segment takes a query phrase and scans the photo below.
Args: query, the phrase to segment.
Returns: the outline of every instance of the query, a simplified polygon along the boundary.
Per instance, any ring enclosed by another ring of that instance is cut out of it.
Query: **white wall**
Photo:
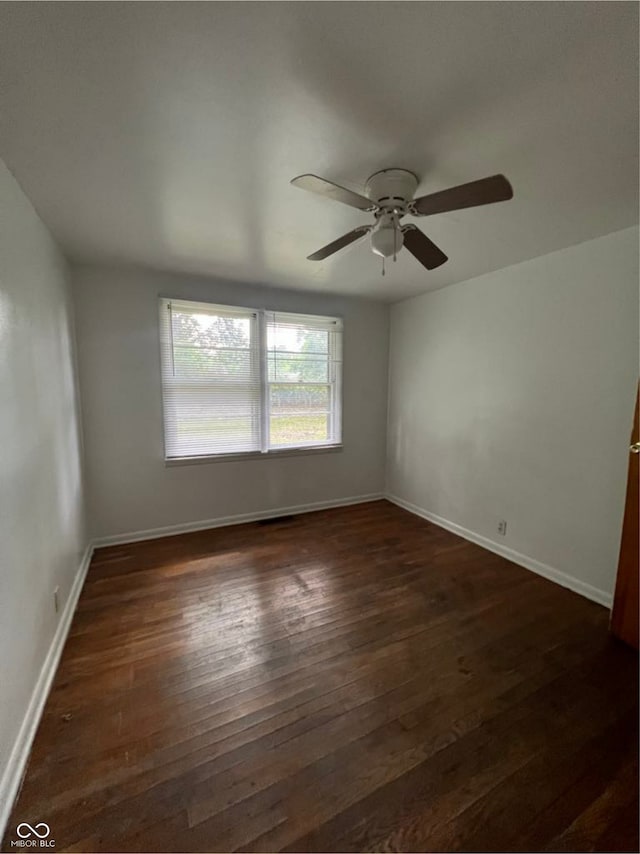
[[[517,552],[578,581],[576,587],[605,601],[614,586],[625,492],[628,446],[638,374],[638,230],[631,228],[397,304],[392,308],[390,358],[390,394],[387,491],[412,505]],[[500,518],[508,522],[506,538],[496,534]]]
[[[230,516],[379,493],[384,489],[388,358],[388,306],[377,302],[288,291],[196,278],[108,268],[79,267],[74,270],[74,288],[85,441],[88,503],[92,535],[99,538]],[[344,375],[343,452],[170,466],[164,464],[157,300],[159,295],[344,317]]]
[[[79,420],[74,361],[73,326],[70,292],[65,264],[50,236],[4,164],[0,160],[0,832],[19,772],[23,752],[27,712],[85,549]],[[60,613],[55,613],[53,591],[60,587]]]

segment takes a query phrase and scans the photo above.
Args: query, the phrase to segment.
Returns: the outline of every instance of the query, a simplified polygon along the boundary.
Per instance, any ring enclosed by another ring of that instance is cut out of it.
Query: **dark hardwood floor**
[[[94,556],[56,679],[36,738],[22,791],[14,808],[2,850],[10,851],[18,821],[48,822],[58,851],[638,851],[638,656],[607,634],[607,610],[414,516],[385,501],[298,516],[275,524],[256,523],[98,550]]]

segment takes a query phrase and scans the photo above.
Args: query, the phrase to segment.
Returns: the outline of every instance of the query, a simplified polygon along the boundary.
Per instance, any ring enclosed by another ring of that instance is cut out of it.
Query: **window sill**
[[[314,446],[298,448],[289,448],[275,449],[264,452],[247,452],[190,457],[165,458],[165,466],[167,467],[247,460],[259,460],[289,457],[313,455],[341,452],[343,448],[343,444],[332,445]]]

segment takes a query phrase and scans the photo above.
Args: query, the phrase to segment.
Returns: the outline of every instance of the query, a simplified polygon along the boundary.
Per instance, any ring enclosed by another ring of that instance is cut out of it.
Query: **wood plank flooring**
[[[48,822],[58,851],[326,851],[638,851],[638,656],[607,634],[607,610],[383,501],[303,515],[270,524],[255,523],[99,550],[95,554],[2,849],[10,852],[17,822]]]

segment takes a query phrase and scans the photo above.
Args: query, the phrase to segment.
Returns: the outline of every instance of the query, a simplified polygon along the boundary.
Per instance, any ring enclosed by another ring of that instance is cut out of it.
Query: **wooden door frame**
[[[638,561],[640,548],[638,511],[639,473],[639,455],[630,451],[629,458],[626,497],[614,601],[611,616],[610,629],[613,634],[638,650],[638,576],[640,571]],[[640,386],[636,398],[633,428],[631,435],[631,446],[639,441],[639,406]]]

